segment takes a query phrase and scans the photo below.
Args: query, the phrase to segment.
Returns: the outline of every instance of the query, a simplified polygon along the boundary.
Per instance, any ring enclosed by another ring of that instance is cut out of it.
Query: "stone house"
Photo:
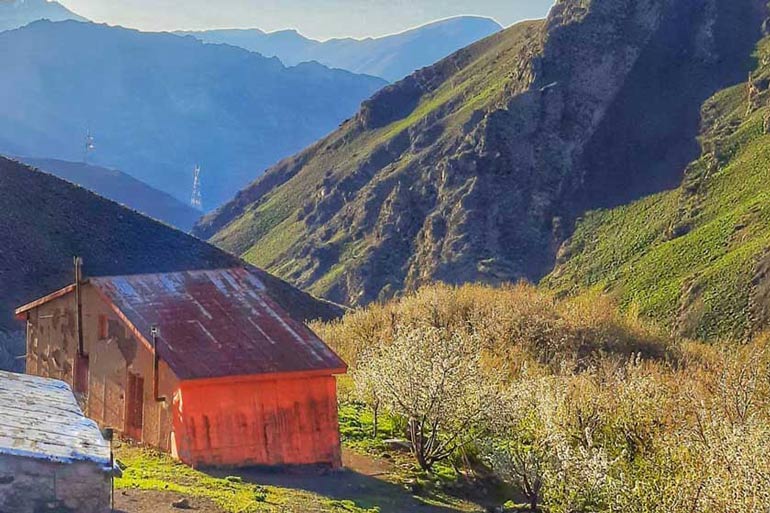
[[[346,372],[346,364],[305,325],[294,319],[271,299],[259,277],[243,267],[228,269],[80,279],[76,283],[18,309],[16,315],[27,324],[27,373],[56,378],[71,383],[89,417],[135,440],[160,448],[193,466],[326,465],[334,467],[341,465],[335,375]]]
[[[0,512],[29,513],[48,511],[59,513],[106,513],[110,511],[111,476],[112,465],[109,444],[104,440],[96,423],[86,418],[80,409],[69,386],[61,381],[0,371]]]

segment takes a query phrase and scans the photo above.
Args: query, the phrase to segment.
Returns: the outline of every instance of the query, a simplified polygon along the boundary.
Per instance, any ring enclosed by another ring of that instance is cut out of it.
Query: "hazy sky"
[[[378,36],[401,31],[436,19],[465,14],[491,16],[506,26],[523,19],[544,17],[554,0],[58,0],[70,9],[92,20],[146,30],[198,29],[206,28],[254,27],[269,31],[294,27],[307,36],[321,39],[349,36],[355,37]]]

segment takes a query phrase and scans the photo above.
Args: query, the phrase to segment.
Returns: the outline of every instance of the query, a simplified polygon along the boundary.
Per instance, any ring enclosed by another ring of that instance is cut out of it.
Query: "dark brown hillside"
[[[84,272],[90,276],[163,272],[226,267],[244,265],[239,259],[208,244],[62,180],[0,157],[0,314],[0,331],[16,331],[23,328],[13,317],[13,310],[23,304],[64,286],[72,281],[72,257],[77,254],[85,259]],[[338,307],[318,300],[269,275],[262,273],[273,297],[295,316],[303,319],[330,318],[341,313]]]
[[[311,291],[338,301],[365,303],[393,295],[431,281],[496,283],[524,278],[538,280],[553,268],[557,249],[570,233],[573,219],[591,208],[624,202],[679,184],[688,162],[698,155],[699,112],[704,101],[715,92],[743,80],[752,66],[753,45],[759,40],[766,9],[761,0],[560,0],[545,21],[522,23],[468,48],[381,91],[363,105],[357,117],[315,146],[275,167],[267,175],[197,227],[197,233]]]
[[[83,163],[41,158],[27,158],[23,157],[14,159],[85,188],[99,195],[184,231],[189,231],[193,225],[202,215],[200,211],[164,192],[157,190],[121,171]]]

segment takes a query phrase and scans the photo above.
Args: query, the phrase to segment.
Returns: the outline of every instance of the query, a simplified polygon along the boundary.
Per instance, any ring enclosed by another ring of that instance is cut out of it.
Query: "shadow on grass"
[[[275,470],[259,468],[250,468],[229,471],[209,470],[209,474],[215,477],[237,476],[249,483],[311,492],[333,501],[351,501],[361,508],[370,508],[379,507],[381,513],[456,513],[460,510],[448,505],[444,506],[427,503],[414,497],[405,487],[347,469],[326,472],[312,469],[291,469]]]

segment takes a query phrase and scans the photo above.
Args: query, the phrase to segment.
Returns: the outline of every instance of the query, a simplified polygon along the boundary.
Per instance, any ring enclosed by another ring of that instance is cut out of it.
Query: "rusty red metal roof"
[[[327,370],[337,374],[345,371],[346,364],[304,324],[294,319],[268,296],[264,283],[254,274],[243,268],[172,273],[90,278],[89,283],[97,288],[105,298],[147,341],[151,341],[151,327],[159,327],[158,354],[181,380]]]

